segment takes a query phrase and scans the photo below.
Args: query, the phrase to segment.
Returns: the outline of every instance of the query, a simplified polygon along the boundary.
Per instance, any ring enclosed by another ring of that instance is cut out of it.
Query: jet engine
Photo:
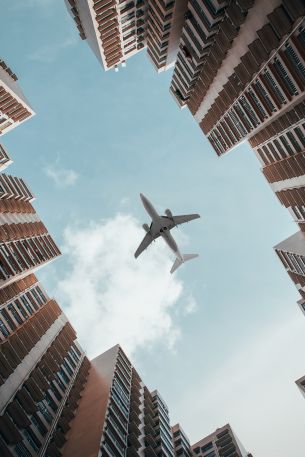
[[[147,225],[146,223],[142,225],[143,229],[148,233],[150,233],[150,229],[148,225],[148,223]]]
[[[173,220],[173,216],[171,211],[168,209],[166,209],[165,212],[166,216],[172,220]]]

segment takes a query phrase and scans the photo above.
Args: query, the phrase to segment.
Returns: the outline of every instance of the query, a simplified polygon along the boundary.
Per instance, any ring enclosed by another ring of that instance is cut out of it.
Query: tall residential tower
[[[105,70],[116,69],[121,63],[124,67],[126,60],[146,47],[151,61],[158,72],[166,70],[175,63],[181,31],[184,21],[184,15],[186,11],[187,0],[139,0],[133,1],[111,0],[65,0],[68,9],[76,24],[81,38],[87,41],[92,50]]]
[[[4,61],[0,59],[0,136],[6,133],[34,115],[34,113],[17,82],[18,79],[15,73],[8,67]]]

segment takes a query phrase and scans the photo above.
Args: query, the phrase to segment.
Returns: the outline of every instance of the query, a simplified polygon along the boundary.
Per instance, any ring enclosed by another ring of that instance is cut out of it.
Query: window
[[[271,100],[266,91],[262,85],[259,81],[256,81],[255,84],[255,88],[257,92],[264,100],[268,107],[272,112],[277,110]]]
[[[50,384],[50,388],[54,395],[56,399],[60,402],[62,400],[62,396],[56,386],[53,380],[52,382],[51,380]]]
[[[293,156],[293,151],[287,140],[287,138],[283,135],[282,135],[279,137],[285,149],[291,157],[292,154]]]
[[[291,132],[287,132],[287,136],[290,141],[292,144],[296,152],[301,152],[302,149],[295,137],[293,133]]]
[[[19,442],[15,447],[15,451],[18,456],[19,457],[32,457],[32,455],[28,449],[25,446],[22,442]]]
[[[11,312],[18,323],[19,324],[21,325],[23,322],[23,321],[13,305],[14,304],[9,304],[7,308]]]
[[[278,73],[281,77],[287,88],[291,96],[299,94],[298,93],[298,92],[288,73],[282,63],[278,58],[274,58],[274,66]]]
[[[239,100],[239,101],[245,112],[249,118],[253,126],[256,127],[258,126],[260,122],[259,121],[255,113],[251,107],[249,103],[244,96],[241,96]]]
[[[43,305],[43,302],[40,296],[36,290],[36,288],[32,288],[34,289],[31,289],[31,291],[34,296],[36,300],[39,304],[40,306]]]
[[[8,329],[4,323],[2,319],[0,319],[0,330],[6,338],[7,337],[8,337],[10,333]]]
[[[238,117],[234,111],[233,109],[229,111],[229,115],[231,120],[236,128],[239,132],[241,136],[242,137],[244,137],[246,134],[247,136],[247,131],[245,129],[243,125],[240,121]]]
[[[15,302],[14,303],[17,308],[22,316],[23,316],[24,319],[28,319],[28,315],[23,307],[19,301],[20,300],[15,300]],[[30,314],[32,314],[31,312]]]
[[[305,147],[305,136],[301,128],[300,127],[296,127],[294,130],[299,139],[304,147]]]
[[[20,298],[20,299],[30,315],[34,314],[33,313],[33,311],[32,307],[29,302],[25,297],[23,294]]]
[[[201,451],[204,452],[213,448],[213,444],[214,443],[210,442],[205,445],[201,447]]]
[[[271,86],[271,87],[279,102],[282,104],[286,103],[285,97],[283,95],[278,85],[273,78],[268,70],[265,70],[264,77],[265,75],[266,79]]]
[[[24,434],[27,440],[32,447],[36,452],[38,452],[41,446],[41,444],[34,432],[32,431],[30,427],[26,427],[28,428],[24,429]]]
[[[36,428],[40,433],[43,436],[45,436],[47,432],[47,428],[44,425],[39,417],[36,414],[31,417],[32,422]]]
[[[64,370],[61,368],[58,373],[59,375],[67,385],[69,383],[69,379]]]
[[[16,326],[12,320],[6,309],[2,309],[1,312],[2,315],[7,323],[8,323],[12,330],[15,330],[16,328]]]
[[[56,412],[58,408],[58,407],[53,399],[49,393],[50,392],[46,392],[45,394],[45,398],[48,404],[54,412]]]
[[[73,371],[65,359],[63,362],[63,365],[67,371],[70,376],[74,375],[73,374]]]
[[[290,44],[286,44],[286,48],[284,52],[286,55],[288,59],[293,66],[301,80],[302,80],[304,84],[305,80],[305,68],[298,56]]]
[[[266,118],[268,117],[266,112],[259,100],[255,93],[252,89],[249,89],[248,92],[248,94],[251,98],[253,102],[256,106],[259,111],[262,118]]]
[[[52,421],[52,417],[47,408],[45,404],[42,401],[37,404],[37,405],[40,412],[43,416],[47,423],[48,422],[50,425]]]
[[[277,150],[280,154],[282,158],[285,158],[287,156],[282,146],[276,138],[273,142],[275,146],[277,149]]]
[[[267,145],[272,153],[274,158],[276,159],[274,160],[281,160],[282,158],[279,154],[277,150],[275,148],[272,142],[268,142],[270,143],[267,143]]]
[[[65,389],[66,391],[66,387],[65,385],[57,373],[56,372],[55,379],[58,385],[64,393]]]

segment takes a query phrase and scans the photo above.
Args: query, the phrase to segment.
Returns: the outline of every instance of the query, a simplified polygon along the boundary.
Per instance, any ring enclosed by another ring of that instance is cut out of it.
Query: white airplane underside
[[[181,224],[200,218],[200,214],[194,214],[173,216],[169,208],[165,212],[166,216],[160,216],[156,211],[154,207],[144,195],[140,194],[141,199],[145,208],[152,220],[150,226],[147,224],[143,224],[143,228],[146,232],[146,234],[139,246],[134,255],[136,259],[153,241],[159,237],[163,238],[169,247],[176,256],[176,258],[171,270],[172,274],[181,264],[198,256],[198,254],[181,254],[175,240],[170,233],[171,229]]]

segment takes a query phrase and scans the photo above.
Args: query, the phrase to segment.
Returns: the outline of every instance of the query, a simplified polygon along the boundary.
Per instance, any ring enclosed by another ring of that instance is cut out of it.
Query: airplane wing
[[[173,221],[175,225],[179,225],[193,220],[201,217],[200,216],[199,214],[191,214],[189,215],[183,215],[173,216]]]
[[[139,246],[134,255],[136,259],[150,244],[151,244],[154,239],[150,233],[146,233],[146,234]]]

